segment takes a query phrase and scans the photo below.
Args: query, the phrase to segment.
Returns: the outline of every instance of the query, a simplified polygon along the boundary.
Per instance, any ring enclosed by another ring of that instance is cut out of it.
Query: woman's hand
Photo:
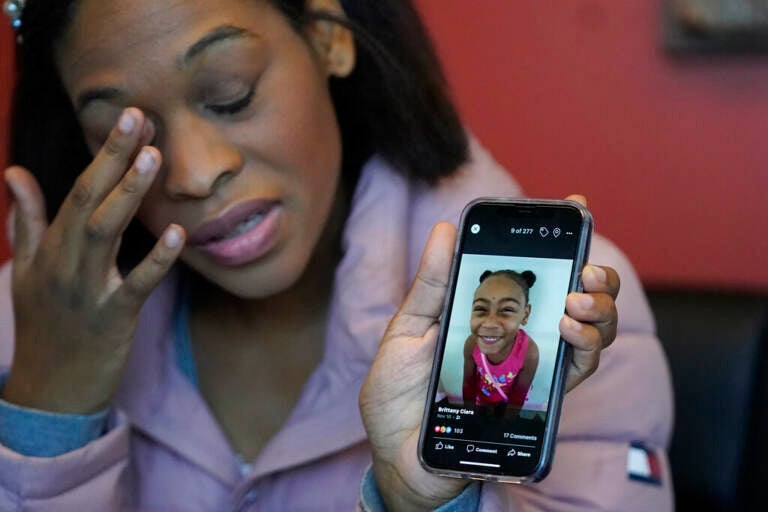
[[[574,348],[566,379],[566,392],[571,390],[597,370],[601,351],[612,343],[617,333],[618,316],[615,303],[620,287],[620,279],[616,271],[609,267],[586,265],[582,272],[582,281],[584,293],[570,293],[566,300],[566,313],[561,320],[560,325],[561,336]],[[587,205],[587,199],[581,195],[571,195],[566,198]]]
[[[469,481],[436,476],[423,469],[417,458],[417,445],[439,326],[438,322],[447,289],[456,230],[451,224],[441,223],[433,228],[412,286],[401,307],[390,323],[360,395],[361,412],[373,453],[373,472],[380,492],[389,510],[406,511],[431,510],[457,497]],[[588,266],[583,271],[584,294],[570,293],[566,303],[567,314],[561,322],[561,334],[574,348],[566,385],[569,391],[597,369],[600,351],[611,343],[616,336],[617,315],[614,301],[619,289],[618,277],[614,269]],[[568,197],[584,202],[582,197]]]
[[[390,322],[360,395],[360,410],[373,452],[373,471],[377,486],[389,510],[398,512],[431,510],[456,497],[469,482],[462,480],[435,476],[423,469],[417,458],[417,444],[439,328],[438,320],[447,288],[456,230],[450,223],[439,223],[432,229],[418,271],[410,290],[399,310]]]
[[[145,145],[153,138],[154,128],[139,110],[130,108],[125,110],[93,161],[78,178],[51,224],[47,224],[43,195],[34,177],[25,168],[13,167],[6,170],[5,177],[15,199],[15,233],[12,283],[15,323],[15,352],[9,378],[3,390],[3,399],[22,406],[62,413],[89,413],[106,408],[116,387],[129,350],[141,306],[175,261],[183,246],[185,234],[180,226],[170,225],[146,258],[125,277],[120,275],[115,262],[122,235],[158,172],[161,156],[157,149]]]

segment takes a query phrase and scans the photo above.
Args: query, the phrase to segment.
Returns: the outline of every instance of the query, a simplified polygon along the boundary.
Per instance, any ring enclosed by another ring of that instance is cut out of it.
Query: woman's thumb
[[[433,227],[423,253],[417,274],[407,295],[400,309],[390,325],[391,335],[423,336],[439,317],[447,289],[456,234],[456,230],[454,226],[446,222],[442,222]]]
[[[32,174],[24,168],[19,166],[13,166],[5,170],[4,177],[13,197],[14,202],[13,209],[14,217],[13,232],[8,237],[12,241],[14,253],[14,261],[27,261],[34,255],[47,226],[47,221],[44,197],[36,180]]]

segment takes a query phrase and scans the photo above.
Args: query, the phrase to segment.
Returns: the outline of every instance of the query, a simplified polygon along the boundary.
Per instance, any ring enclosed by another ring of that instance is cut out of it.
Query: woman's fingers
[[[618,316],[613,298],[607,294],[603,293],[582,294],[572,293],[566,299],[566,311],[569,318],[583,324],[587,324],[597,330],[600,336],[601,349],[611,345],[616,335]]]
[[[140,137],[138,147],[142,147],[151,144],[156,134],[156,130],[154,122],[148,117],[144,117],[144,120]]]
[[[175,262],[182,250],[185,242],[186,233],[181,226],[173,224],[168,227],[150,252],[139,265],[132,270],[124,279],[122,284],[112,296],[111,301],[120,308],[126,308],[138,311],[153,290],[165,276]]]
[[[154,126],[147,126],[147,120],[139,109],[127,108],[123,112],[91,164],[79,175],[52,222],[41,246],[40,257],[53,263],[57,277],[67,283],[73,283],[84,278],[83,271],[87,272],[86,280],[89,287],[108,273],[109,266],[88,264],[94,250],[107,245],[114,246],[119,236],[110,239],[103,224],[103,215],[96,220],[91,217],[124,176],[133,163],[139,142],[154,134]]]
[[[615,303],[615,299],[618,294],[620,285],[617,273],[611,267],[600,267],[592,265],[587,265],[582,272],[582,279],[585,293],[570,293],[566,300],[566,312],[571,319],[584,324],[588,324],[598,331],[600,338],[601,348],[605,348],[612,343],[616,335],[618,316]]]
[[[584,195],[578,194],[574,194],[567,196],[565,199],[575,201],[580,203],[585,207],[587,207],[587,199]]]
[[[613,298],[617,298],[620,288],[620,279],[617,272],[613,268],[594,265],[586,265],[582,272],[582,282],[584,291],[588,293],[605,293],[609,295]]]
[[[4,176],[7,184],[13,195],[15,215],[14,224],[14,259],[16,266],[30,261],[34,256],[47,227],[47,218],[44,197],[34,176],[23,167],[15,166],[7,169]]]
[[[585,293],[570,293],[566,300],[566,313],[561,320],[560,329],[564,339],[574,347],[570,371],[567,380],[567,389],[570,389],[595,371],[598,365],[601,351],[612,343],[616,336],[618,319],[615,302],[620,286],[618,274],[612,268],[587,265],[582,272],[582,280]]]
[[[390,324],[384,340],[394,336],[422,337],[437,320],[440,314],[445,295],[449,277],[453,250],[456,234],[456,228],[449,223],[441,222],[433,227],[422,256],[417,274],[403,303]]]
[[[78,178],[63,204],[54,224],[61,222],[65,232],[76,226],[84,226],[88,218],[120,180],[130,166],[138,144],[144,133],[145,119],[141,111],[135,108],[126,108],[92,162]]]
[[[566,382],[566,391],[570,390],[594,372],[598,367],[601,351],[603,347],[601,333],[592,325],[579,322],[564,314],[560,323],[560,330],[563,337],[574,348]]]
[[[118,184],[92,214],[86,224],[85,233],[86,237],[89,242],[89,250],[86,257],[87,261],[86,266],[91,267],[90,263],[95,262],[100,269],[108,268],[114,264],[115,248],[122,234],[135,214],[145,194],[151,187],[160,165],[161,155],[157,149],[150,147],[144,147],[138,154],[131,168],[122,178]]]

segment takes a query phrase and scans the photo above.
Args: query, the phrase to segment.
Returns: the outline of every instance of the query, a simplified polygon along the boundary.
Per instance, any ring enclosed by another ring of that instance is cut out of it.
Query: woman
[[[0,465],[21,471],[0,471],[7,508],[214,510],[345,510],[357,503],[359,483],[367,467],[365,502],[381,498],[391,510],[416,510],[477,500],[478,487],[429,475],[417,463],[415,445],[434,343],[434,332],[455,234],[451,225],[439,224],[432,233],[412,289],[405,295],[430,227],[443,218],[455,219],[464,202],[482,192],[517,194],[516,187],[476,144],[470,147],[444,91],[442,78],[417,16],[408,2],[312,0],[63,1],[28,0],[20,17],[21,67],[14,113],[14,162],[5,175],[16,204],[14,265],[4,268],[2,340],[10,370],[2,392],[4,403]],[[568,382],[572,388],[596,368],[598,352],[615,336],[618,277],[613,269],[595,267],[585,273],[586,294],[572,297],[562,333],[578,350]],[[156,241],[146,246],[129,225],[134,217]],[[33,423],[44,436],[22,435]],[[510,490],[516,500],[526,491]]]

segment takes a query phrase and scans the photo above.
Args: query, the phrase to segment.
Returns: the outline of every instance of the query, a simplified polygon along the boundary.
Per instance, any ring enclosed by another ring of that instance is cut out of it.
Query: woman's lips
[[[283,212],[282,205],[278,201],[254,200],[237,204],[223,212],[219,217],[203,224],[195,230],[189,240],[190,244],[219,263],[229,266],[239,266],[250,262],[264,255],[274,246]]]

